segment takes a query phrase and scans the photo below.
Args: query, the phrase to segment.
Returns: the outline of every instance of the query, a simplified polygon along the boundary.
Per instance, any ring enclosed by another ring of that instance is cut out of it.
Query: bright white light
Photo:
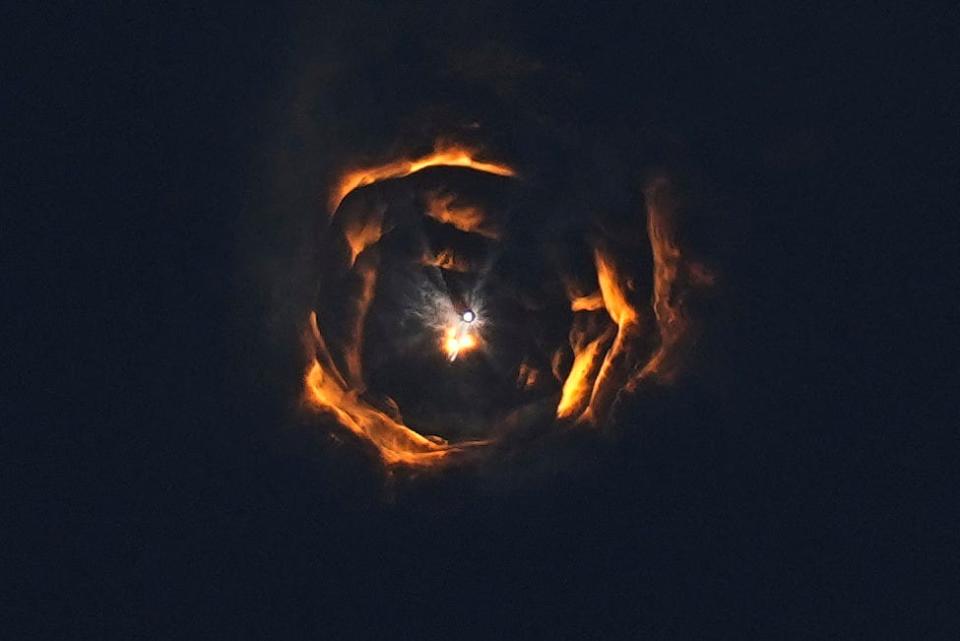
[[[475,313],[471,310],[466,310],[461,317],[464,322],[468,323],[472,323],[476,318]]]

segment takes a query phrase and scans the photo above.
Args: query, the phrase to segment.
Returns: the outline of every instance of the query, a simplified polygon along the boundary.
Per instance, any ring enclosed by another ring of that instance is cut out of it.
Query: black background
[[[9,361],[20,369],[4,403],[10,435],[3,462],[12,494],[8,630],[71,638],[121,637],[502,638],[932,638],[946,633],[948,565],[924,574],[927,591],[912,587],[924,540],[947,550],[943,529],[917,536],[916,462],[928,469],[945,455],[915,443],[944,422],[939,382],[954,369],[928,339],[943,316],[921,318],[923,272],[946,255],[925,244],[919,222],[939,210],[926,193],[944,189],[946,115],[955,104],[949,73],[956,56],[937,49],[956,33],[954,15],[845,7],[698,8],[679,3],[624,7],[556,3],[533,10],[510,4],[390,10],[357,3],[319,9],[244,7],[230,9],[68,6],[13,18],[9,94],[19,116],[9,121],[4,169],[13,203]],[[581,78],[580,102],[545,94],[572,123],[617,139],[641,126],[680,143],[745,233],[729,241],[723,395],[659,399],[622,439],[573,450],[592,463],[491,480],[454,477],[440,483],[387,483],[366,459],[285,421],[297,379],[285,380],[288,356],[266,353],[260,333],[268,302],[245,265],[251,235],[275,196],[272,157],[303,58],[322,45],[357,57],[352,100],[327,114],[368,143],[391,134],[390,115],[349,124],[351,110],[422,99],[405,81],[430,68],[420,38],[440,32],[442,39],[496,39]],[[366,60],[358,43],[371,32],[388,40]],[[376,65],[385,50],[408,62],[397,70]]]

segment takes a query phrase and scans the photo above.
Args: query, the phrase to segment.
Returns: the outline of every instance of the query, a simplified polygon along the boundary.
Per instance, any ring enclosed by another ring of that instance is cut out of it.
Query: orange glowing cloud
[[[426,215],[438,221],[452,226],[461,231],[469,233],[475,233],[490,239],[498,239],[500,234],[498,230],[489,222],[483,210],[476,206],[456,203],[456,194],[447,194],[441,195],[432,191],[427,197],[426,206]]]
[[[317,324],[316,313],[310,315],[310,330],[316,355],[311,360],[304,378],[305,394],[308,405],[316,411],[330,415],[340,425],[374,446],[387,465],[435,466],[448,456],[485,443],[481,441],[475,441],[453,445],[438,437],[426,437],[363,400],[356,387],[348,384],[334,364]]]
[[[591,294],[580,296],[570,295],[571,311],[594,311],[604,309],[604,302],[601,292],[598,291]]]
[[[604,349],[612,336],[612,332],[608,329],[592,340],[586,340],[584,334],[576,331],[573,332],[572,348],[574,353],[574,359],[570,370],[563,385],[561,397],[556,410],[557,419],[577,418],[584,409],[589,399],[595,377],[604,353]]]
[[[367,248],[379,242],[384,232],[383,227],[384,210],[380,210],[371,215],[363,216],[352,216],[344,223],[343,232],[351,252],[350,263],[351,267],[355,264],[358,256]]]
[[[334,214],[346,196],[358,188],[385,180],[408,176],[429,167],[445,166],[450,167],[467,167],[477,171],[503,176],[516,176],[516,171],[507,165],[479,160],[475,151],[463,145],[438,143],[430,154],[414,159],[401,159],[382,164],[350,170],[341,175],[332,191],[328,205],[330,215]]]
[[[543,365],[542,373],[525,359],[517,370],[516,385],[518,389],[557,393],[556,421],[565,426],[603,425],[623,393],[633,392],[645,381],[672,382],[696,334],[687,306],[694,291],[714,284],[715,274],[681,250],[677,229],[682,204],[671,182],[664,177],[650,181],[644,192],[646,207],[646,232],[652,254],[652,297],[638,301],[631,255],[637,245],[610,239],[595,242],[593,253],[596,282],[584,283],[565,282],[573,321],[568,335],[569,347],[549,345],[532,361]],[[423,435],[402,420],[394,402],[387,399],[382,406],[372,404],[362,368],[363,331],[377,288],[380,253],[372,248],[391,228],[385,224],[385,205],[364,210],[351,204],[338,220],[351,257],[343,279],[349,287],[334,315],[325,317],[338,341],[327,345],[314,312],[309,317],[310,358],[303,378],[305,406],[328,417],[372,446],[386,465],[440,466],[477,447],[489,445],[493,440],[450,443],[440,437]],[[408,176],[431,166],[463,167],[500,176],[517,175],[508,165],[479,160],[475,151],[460,145],[438,144],[430,154],[347,171],[336,180],[328,202],[331,216],[354,189],[380,181]],[[460,230],[498,241],[500,230],[480,207],[459,202],[453,193],[442,191],[426,193],[424,215]],[[452,363],[472,351],[481,356],[494,333],[481,337],[478,326],[452,316],[448,323],[436,322],[436,349]],[[423,252],[419,264],[460,272],[472,270],[467,260],[448,249]]]
[[[647,206],[647,231],[653,254],[653,297],[651,304],[656,323],[659,344],[651,357],[627,382],[626,391],[634,391],[641,382],[654,377],[667,382],[676,377],[684,349],[695,337],[694,327],[686,308],[692,293],[701,288],[714,285],[715,275],[702,264],[687,258],[681,250],[677,237],[677,221],[681,208],[680,199],[671,181],[664,176],[651,181],[645,190]]]

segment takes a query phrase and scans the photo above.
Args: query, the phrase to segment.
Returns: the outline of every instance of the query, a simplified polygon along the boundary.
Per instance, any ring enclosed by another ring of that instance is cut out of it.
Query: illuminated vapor
[[[311,313],[309,322],[313,348],[316,353],[309,364],[305,377],[306,401],[317,411],[330,415],[342,426],[375,446],[383,461],[388,464],[404,464],[417,466],[434,465],[447,456],[484,443],[480,441],[452,445],[437,436],[425,437],[363,400],[358,390],[349,385],[334,365],[318,326],[315,313]]]
[[[697,334],[688,309],[694,292],[713,283],[712,272],[686,255],[678,242],[677,229],[682,207],[671,181],[660,176],[645,187],[646,225],[643,230],[639,214],[637,234],[647,233],[652,259],[652,296],[642,301],[633,284],[645,276],[630,269],[630,256],[617,249],[617,238],[593,242],[593,265],[597,281],[582,286],[564,278],[572,319],[567,346],[548,345],[533,361],[523,360],[515,371],[517,391],[560,389],[559,395],[545,398],[551,405],[556,398],[554,426],[602,425],[624,393],[630,393],[646,382],[673,382]],[[335,340],[328,344],[313,311],[309,318],[310,359],[304,376],[305,404],[372,445],[386,465],[437,466],[455,459],[457,454],[492,444],[493,440],[450,443],[440,437],[423,435],[402,421],[399,412],[388,413],[369,403],[362,365],[364,326],[376,292],[380,257],[377,245],[390,230],[383,204],[354,208],[352,203],[336,222],[349,253],[346,261],[337,258],[341,281],[349,291],[336,302],[338,314],[331,318]],[[445,356],[454,372],[468,353],[491,353],[482,336],[489,342],[496,333],[482,331],[487,318],[482,299],[466,297],[471,309],[425,277],[410,315],[436,337],[437,356]],[[479,161],[473,149],[451,144],[437,144],[431,154],[343,172],[332,188],[329,204],[331,216],[354,189],[383,180],[403,177],[433,166],[458,166],[501,176],[517,175],[508,165]],[[481,207],[462,203],[449,190],[425,193],[423,215],[464,232],[479,235],[491,241],[500,240],[501,232]],[[457,272],[472,272],[476,266],[449,248],[414,250],[409,262],[431,268],[420,272],[437,275],[433,268]],[[531,366],[531,361],[543,365],[543,371]]]
[[[592,311],[604,309],[604,304],[602,295],[599,291],[592,294],[580,296],[570,295],[571,311]]]
[[[616,334],[612,344],[605,356],[596,378],[586,412],[580,418],[585,421],[595,422],[605,416],[616,394],[624,382],[636,356],[634,350],[641,333],[639,312],[630,300],[624,284],[628,282],[628,276],[619,272],[613,259],[598,248],[595,252],[595,263],[604,307],[616,326]]]
[[[477,160],[475,151],[462,145],[438,143],[432,153],[416,159],[401,159],[378,165],[355,169],[345,172],[338,180],[331,194],[328,207],[331,216],[335,213],[346,196],[358,188],[388,179],[404,177],[430,167],[440,166],[467,167],[477,171],[503,176],[516,176],[516,171],[507,165]]]
[[[342,226],[344,236],[350,250],[350,257],[349,266],[354,266],[358,257],[365,249],[378,243],[384,234],[384,216],[386,207],[382,205],[367,212],[367,211],[347,217]]]
[[[574,352],[574,358],[573,363],[564,383],[560,400],[557,407],[556,414],[558,419],[565,419],[579,416],[586,407],[594,378],[599,367],[604,348],[613,333],[609,329],[592,340],[586,340],[579,332],[571,341],[571,346]]]
[[[671,382],[678,373],[685,347],[694,339],[693,326],[685,310],[688,299],[697,288],[713,284],[714,277],[703,265],[685,257],[676,239],[676,219],[679,214],[679,205],[670,180],[662,177],[651,182],[645,191],[647,207],[647,232],[653,258],[653,295],[646,308],[646,315],[655,319],[655,325],[644,324],[639,302],[633,301],[625,284],[631,282],[632,274],[624,273],[610,251],[598,246],[594,252],[599,294],[581,296],[568,286],[568,294],[573,312],[591,313],[599,309],[605,310],[611,322],[607,333],[589,341],[584,339],[582,330],[575,324],[570,337],[574,360],[563,386],[563,392],[557,410],[558,419],[574,419],[578,422],[596,424],[606,416],[623,391],[634,392],[644,380]],[[642,344],[652,339],[656,346],[652,353],[642,351]],[[609,334],[613,334],[613,340],[607,345]],[[559,354],[554,359],[554,373]]]
[[[493,240],[499,239],[500,234],[499,230],[489,222],[485,212],[476,205],[457,204],[455,194],[450,193],[442,195],[436,192],[432,192],[427,195],[426,206],[426,215],[440,222],[448,224],[461,231],[468,233],[474,233]]]
[[[654,259],[652,308],[655,317],[659,344],[655,352],[646,363],[638,367],[626,385],[627,392],[633,392],[641,382],[654,377],[669,383],[677,375],[684,349],[694,340],[693,326],[686,309],[692,294],[698,289],[714,284],[714,275],[701,263],[685,258],[677,241],[676,228],[680,205],[678,197],[672,184],[667,178],[661,177],[652,181],[644,191],[647,205],[647,231]]]

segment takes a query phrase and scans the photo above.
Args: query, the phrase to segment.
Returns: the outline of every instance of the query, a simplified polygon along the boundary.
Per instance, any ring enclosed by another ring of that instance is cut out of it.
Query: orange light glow
[[[353,387],[348,385],[333,363],[317,323],[315,313],[311,313],[310,322],[311,346],[317,354],[311,359],[304,377],[305,399],[310,407],[333,418],[340,425],[373,445],[385,464],[422,467],[442,464],[450,457],[489,444],[487,440],[473,440],[452,444],[437,436],[424,436],[363,400],[359,392]]]
[[[459,354],[468,352],[478,346],[478,341],[475,335],[471,331],[468,324],[463,322],[458,322],[455,326],[449,327],[445,332],[443,343],[443,348],[451,362],[455,361]]]
[[[351,217],[344,223],[343,232],[351,252],[350,263],[351,267],[355,264],[358,256],[367,248],[379,242],[383,234],[383,222],[384,210],[380,209],[372,214],[364,217],[356,216]]]
[[[600,291],[587,295],[582,296],[570,295],[571,311],[594,311],[604,308],[604,301]]]
[[[340,321],[346,324],[345,333],[345,340],[340,344],[343,360],[346,366],[348,380],[354,385],[361,388],[363,383],[362,362],[362,353],[364,334],[363,330],[367,313],[373,301],[377,277],[377,270],[375,266],[361,260],[353,272],[359,279],[356,295]]]
[[[450,193],[442,195],[432,191],[427,197],[426,208],[426,215],[440,222],[448,224],[461,231],[469,233],[475,233],[490,239],[499,239],[499,231],[488,220],[483,210],[476,206],[461,204],[456,203],[456,195]]]
[[[363,401],[356,391],[347,386],[326,352],[324,341],[317,325],[315,313],[310,315],[310,327],[318,355],[310,363],[305,378],[307,400],[315,408],[334,417],[339,424],[375,445],[385,462],[389,464],[405,463],[415,465],[429,465],[446,456],[457,449],[441,439],[425,437]]]
[[[703,265],[686,259],[675,241],[674,220],[678,206],[668,181],[661,179],[652,183],[647,191],[647,229],[654,261],[652,313],[657,323],[652,330],[641,323],[644,317],[627,286],[632,278],[618,264],[613,254],[601,247],[595,248],[594,254],[599,292],[586,296],[578,294],[570,284],[567,291],[573,312],[591,312],[604,309],[612,322],[605,333],[590,341],[584,340],[584,330],[576,326],[571,330],[571,346],[575,359],[565,379],[557,413],[559,419],[576,419],[577,423],[596,424],[604,418],[623,389],[631,393],[643,381],[654,377],[663,382],[670,382],[678,371],[680,347],[690,339],[690,324],[683,310],[684,303],[693,287],[711,285],[715,278]],[[644,359],[639,339],[655,330],[656,346]],[[555,372],[561,356],[559,351],[554,358]]]
[[[614,322],[619,328],[630,322],[635,322],[638,317],[638,312],[629,301],[624,285],[628,281],[623,275],[619,274],[611,256],[598,248],[595,252],[595,262],[603,305]]]
[[[467,167],[481,172],[504,176],[516,176],[515,170],[507,165],[478,160],[474,150],[461,145],[438,143],[432,153],[416,159],[402,159],[378,165],[351,170],[343,174],[336,183],[329,201],[329,211],[332,216],[347,195],[358,188],[385,180],[407,176],[427,168],[436,166]]]
[[[466,259],[449,249],[445,249],[435,253],[427,251],[421,258],[420,264],[427,266],[433,266],[445,270],[459,272],[467,272],[471,271],[471,265]]]
[[[559,419],[576,418],[578,422],[594,423],[605,414],[617,390],[624,380],[631,365],[629,352],[639,331],[638,326],[640,314],[629,297],[625,285],[628,281],[627,275],[620,272],[612,254],[598,246],[594,252],[599,291],[587,296],[578,295],[573,286],[567,285],[572,311],[592,312],[603,309],[614,325],[607,324],[607,329],[592,341],[584,341],[584,330],[575,325],[571,332],[571,347],[574,353],[574,361],[565,381],[557,412]]]
[[[653,268],[644,285],[652,285],[652,295],[639,301],[643,274],[634,273],[638,260],[636,238],[598,236],[592,244],[595,281],[586,278],[589,265],[577,265],[577,277],[562,276],[572,316],[568,347],[545,341],[528,350],[516,371],[516,388],[540,397],[536,404],[552,403],[557,389],[556,424],[571,428],[600,427],[614,413],[622,394],[633,392],[644,382],[669,383],[675,380],[697,336],[689,309],[693,291],[715,284],[715,274],[680,250],[678,227],[682,206],[673,184],[665,176],[650,181],[645,188],[646,234],[650,243]],[[395,225],[406,224],[407,208],[386,220],[388,206],[358,193],[333,222],[335,245],[337,269],[330,295],[339,299],[335,309],[320,318],[333,339],[328,347],[314,311],[309,318],[310,356],[303,379],[305,404],[372,446],[386,465],[440,466],[473,448],[491,444],[493,440],[450,443],[440,437],[424,435],[404,423],[395,402],[367,388],[363,368],[364,329],[377,289],[379,262],[394,255],[376,245]],[[433,304],[421,315],[437,361],[444,355],[451,364],[450,375],[469,370],[469,355],[495,357],[502,346],[490,344],[498,334],[495,304],[485,309],[483,300],[473,301],[480,314],[458,316],[441,287],[450,274],[427,273],[436,282],[441,303]],[[431,154],[345,171],[334,183],[328,204],[332,216],[352,190],[381,181],[408,176],[431,166],[463,167],[500,176],[516,176],[511,166],[478,160],[476,151],[460,145],[437,143]],[[422,194],[423,215],[463,232],[498,241],[503,232],[481,207],[459,200],[457,195],[443,190]],[[424,250],[420,257],[414,244],[413,255],[403,253],[403,260],[455,272],[481,272],[481,264],[446,248]],[[636,216],[636,237],[642,237],[641,215]],[[350,265],[342,264],[348,248]],[[508,377],[512,371],[505,366],[500,371]]]
[[[630,301],[624,285],[628,280],[625,274],[619,273],[617,266],[612,257],[598,248],[595,252],[595,260],[600,288],[605,308],[616,325],[616,335],[612,344],[605,356],[594,383],[587,410],[581,419],[586,422],[594,423],[605,415],[617,392],[625,381],[634,363],[633,347],[640,332],[639,324],[640,314]]]
[[[565,419],[578,416],[585,408],[596,372],[600,364],[603,353],[603,349],[611,336],[611,331],[607,330],[593,340],[585,341],[581,338],[573,344],[574,358],[573,363],[562,388],[561,398],[558,404],[556,414],[558,419]]]
[[[692,292],[699,288],[713,285],[716,277],[704,265],[686,258],[681,251],[676,236],[676,221],[680,208],[679,198],[672,183],[664,176],[649,183],[645,191],[647,206],[647,231],[653,254],[653,298],[651,303],[656,321],[659,343],[657,349],[645,364],[638,368],[625,387],[628,392],[634,391],[641,382],[653,377],[668,383],[676,377],[685,346],[689,345],[695,338],[692,325],[685,308]]]
[[[345,301],[345,308],[331,320],[339,326],[339,341],[329,347],[319,329],[315,312],[310,315],[310,344],[313,354],[305,375],[305,401],[309,407],[333,417],[337,423],[375,446],[385,464],[394,465],[435,466],[451,456],[489,443],[478,440],[450,444],[438,437],[421,435],[400,420],[363,400],[365,386],[362,367],[363,327],[374,296],[378,273],[379,254],[368,252],[389,230],[384,225],[385,206],[379,205],[372,209],[352,211],[342,222],[342,234],[349,251],[349,272],[344,276],[352,292]],[[433,166],[463,167],[500,176],[516,176],[516,171],[507,165],[479,160],[476,151],[465,146],[438,142],[432,153],[413,159],[403,159],[344,172],[336,182],[331,192],[329,207],[331,217],[346,196],[357,188],[384,180],[403,177]],[[496,233],[481,209],[455,204],[455,196],[428,197],[427,215],[464,231],[495,239]],[[476,326],[456,319],[439,345],[451,361],[481,345]],[[422,263],[450,270],[467,271],[471,266],[450,250],[422,257]]]

